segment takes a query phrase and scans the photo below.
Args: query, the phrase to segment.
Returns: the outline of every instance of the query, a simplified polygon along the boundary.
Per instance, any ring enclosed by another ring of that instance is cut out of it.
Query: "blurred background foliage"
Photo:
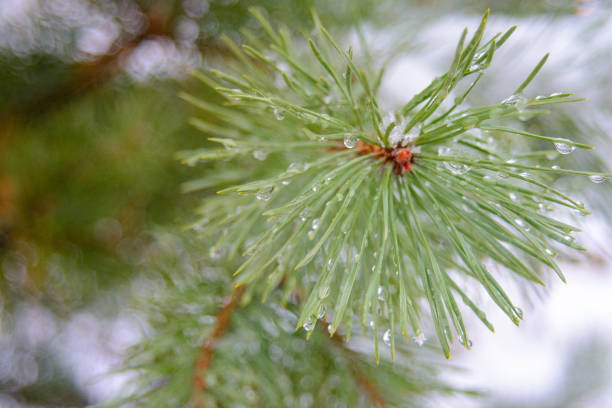
[[[351,32],[362,20],[375,27],[385,27],[391,21],[400,26],[403,17],[417,26],[456,12],[481,14],[489,6],[493,14],[568,16],[579,18],[606,10],[606,1],[542,0],[465,0],[461,2],[446,0],[379,1],[269,0],[242,1],[232,0],[4,0],[0,2],[0,243],[2,330],[0,334],[0,405],[80,406],[97,401],[102,394],[91,391],[61,359],[62,354],[50,343],[55,334],[69,330],[76,315],[97,306],[101,295],[116,300],[114,307],[105,306],[86,318],[99,323],[116,312],[131,294],[130,283],[150,262],[154,230],[180,234],[175,228],[186,223],[199,195],[210,193],[207,189],[183,195],[180,185],[193,177],[193,170],[180,165],[173,155],[177,151],[202,145],[203,136],[187,124],[191,109],[176,97],[182,88],[205,98],[206,90],[188,75],[192,69],[221,63],[231,56],[221,39],[222,34],[240,42],[240,28],[259,30],[247,10],[249,6],[262,6],[270,19],[295,31],[310,31],[310,8],[316,7],[325,24],[337,31]],[[594,128],[600,145],[610,144],[605,132]],[[33,336],[41,341],[25,341]]]

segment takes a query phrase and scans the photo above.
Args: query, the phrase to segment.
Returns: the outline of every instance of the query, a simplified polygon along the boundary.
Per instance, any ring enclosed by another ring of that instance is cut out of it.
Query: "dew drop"
[[[309,208],[306,208],[300,212],[299,217],[302,222],[305,222],[309,216],[310,215],[310,211]]]
[[[510,192],[509,197],[512,201],[518,201],[518,198],[516,194],[515,193],[511,193]]]
[[[579,208],[573,209],[572,211],[579,216],[586,216],[586,215],[583,209],[584,207],[584,203],[580,201],[577,201],[576,203]]]
[[[313,218],[312,225],[312,229],[314,230],[318,229],[319,223],[319,218],[315,218],[314,220]]]
[[[571,153],[575,150],[575,146],[573,146],[565,142],[570,142],[569,140],[563,139],[558,139],[559,141],[553,143],[556,150],[561,154],[566,155]]]
[[[255,150],[253,153],[253,157],[256,159],[261,161],[266,160],[267,156],[268,156],[268,152],[261,150]]]
[[[447,161],[443,164],[450,172],[456,175],[461,175],[466,173],[472,168],[465,164],[458,163],[454,162]],[[442,147],[438,148],[438,156],[445,156],[452,155],[452,150],[448,147]]]
[[[507,98],[502,101],[502,104],[516,107],[518,110],[522,109],[526,106],[527,100],[523,95],[519,94],[514,94]]]
[[[560,168],[561,167],[557,165],[553,165],[551,168],[554,170],[559,170]]]
[[[377,295],[379,300],[381,301],[385,301],[386,299],[386,291],[384,287],[383,286],[379,286],[377,290]]]
[[[256,194],[256,198],[259,200],[266,201],[270,200],[272,193],[273,189],[271,188],[266,188],[259,190]]]
[[[524,313],[523,315],[523,310],[519,307],[515,307],[515,312],[517,316],[521,319],[523,319]]]
[[[276,107],[273,110],[274,115],[277,120],[282,120],[286,117],[285,116],[284,112],[280,109]]]
[[[471,167],[465,164],[456,163],[452,162],[446,162],[444,163],[447,169],[452,173],[456,175],[461,175],[467,173],[471,168]]]
[[[467,339],[467,345],[466,343],[463,337],[464,336],[459,335],[458,338],[460,343],[468,348],[471,348],[473,344],[471,340],[469,339]]]
[[[309,331],[311,331],[314,327],[316,323],[314,319],[312,318],[308,318],[303,325],[304,330]]]
[[[387,329],[383,335],[383,341],[385,345],[390,346],[391,344],[391,330],[389,329]]]
[[[290,181],[288,180],[284,180],[280,183],[284,185],[289,185],[290,183]]]
[[[413,337],[413,341],[419,346],[423,346],[424,342],[425,344],[426,339],[425,335],[421,332],[420,331],[414,336]]]
[[[287,173],[294,174],[304,172],[306,169],[307,171],[307,165],[295,163],[291,163],[287,169]]]
[[[326,312],[326,306],[322,304],[318,307],[317,318],[321,319],[322,318],[325,316]]]
[[[217,246],[214,246],[209,249],[209,257],[213,260],[218,260],[222,257],[223,253],[223,249],[222,248]]]
[[[546,247],[545,251],[547,254],[551,256],[555,254],[554,253],[551,249],[547,248]]]
[[[351,135],[348,135],[344,140],[344,144],[346,148],[352,148],[356,146],[358,140],[355,136]]]
[[[601,175],[592,175],[590,176],[589,177],[590,181],[596,184],[600,184],[605,182],[606,181],[606,177]]]

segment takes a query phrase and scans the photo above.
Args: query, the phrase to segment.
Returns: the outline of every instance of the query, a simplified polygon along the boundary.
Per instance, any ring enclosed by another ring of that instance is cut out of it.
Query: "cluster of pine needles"
[[[551,185],[557,176],[573,175],[601,183],[610,175],[558,168],[553,159],[590,146],[562,138],[536,134],[526,130],[525,119],[549,113],[544,107],[581,100],[566,92],[538,97],[525,91],[548,57],[544,56],[509,98],[483,106],[469,106],[467,97],[486,72],[497,50],[508,40],[516,27],[484,39],[488,12],[470,38],[464,29],[447,72],[434,79],[425,89],[393,112],[383,112],[377,98],[385,66],[358,68],[364,58],[351,48],[345,49],[326,31],[315,12],[312,39],[292,39],[287,29],[275,30],[259,11],[252,10],[266,35],[262,37],[243,31],[248,45],[238,46],[228,38],[223,39],[236,60],[222,71],[196,75],[218,93],[215,99],[205,100],[183,93],[182,97],[203,111],[202,118],[193,118],[192,124],[206,133],[217,146],[179,154],[188,165],[204,160],[220,160],[214,172],[193,184],[194,188],[221,184],[220,195],[205,197],[195,229],[211,244],[210,261],[236,263],[234,285],[246,285],[249,296],[263,298],[280,288],[284,304],[297,298],[299,314],[297,325],[312,334],[317,323],[349,340],[354,322],[360,322],[365,332],[371,327],[375,357],[379,357],[380,339],[394,356],[398,334],[424,341],[423,315],[428,315],[443,352],[448,358],[455,335],[467,349],[471,344],[460,309],[470,309],[492,331],[493,326],[465,288],[480,286],[516,325],[522,318],[522,310],[515,305],[495,276],[498,269],[510,271],[520,279],[542,285],[551,269],[564,281],[556,259],[568,249],[583,250],[572,234],[579,229],[561,220],[571,213],[588,214],[583,204]]]

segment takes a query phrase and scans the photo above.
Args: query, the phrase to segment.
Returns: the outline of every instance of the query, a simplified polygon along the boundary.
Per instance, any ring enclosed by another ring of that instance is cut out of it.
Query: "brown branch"
[[[349,367],[354,380],[357,384],[367,395],[374,407],[381,408],[386,408],[386,402],[382,394],[378,389],[375,383],[369,378],[367,374],[363,372],[357,366],[355,362],[358,357],[354,351],[346,347],[344,339],[335,331],[331,337],[348,357]],[[324,320],[324,328],[330,325]]]
[[[234,289],[229,300],[223,306],[216,315],[216,323],[213,332],[210,337],[203,342],[200,353],[196,362],[193,377],[193,381],[195,389],[195,393],[205,391],[207,387],[205,380],[205,374],[210,366],[211,362],[217,343],[228,329],[231,321],[231,315],[238,305],[246,287],[243,285]],[[201,406],[202,404],[197,404]]]

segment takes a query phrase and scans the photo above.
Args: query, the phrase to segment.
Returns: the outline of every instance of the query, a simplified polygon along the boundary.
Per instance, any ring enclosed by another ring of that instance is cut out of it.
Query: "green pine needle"
[[[571,234],[578,229],[558,220],[553,211],[588,213],[581,203],[551,185],[557,175],[607,177],[611,175],[551,167],[548,160],[551,154],[568,154],[576,148],[592,149],[584,144],[529,132],[519,119],[545,114],[539,107],[581,100],[568,93],[529,97],[522,93],[543,66],[548,54],[540,61],[513,95],[501,102],[475,108],[464,103],[489,66],[497,49],[507,40],[516,27],[484,41],[488,11],[470,39],[466,28],[461,36],[449,69],[395,112],[383,113],[375,93],[382,79],[368,72],[384,72],[384,67],[359,68],[359,57],[341,47],[315,16],[316,37],[291,43],[286,33],[277,33],[258,10],[252,11],[268,36],[269,48],[254,44],[231,48],[238,58],[226,73],[212,70],[213,77],[197,74],[223,97],[216,103],[181,93],[182,98],[203,111],[205,119],[192,119],[192,124],[209,135],[217,146],[178,154],[187,164],[213,159],[228,161],[215,171],[232,173],[230,179],[209,176],[223,185],[220,196],[206,198],[200,211],[203,217],[196,225],[202,234],[218,240],[210,250],[213,261],[224,255],[238,261],[240,252],[246,254],[235,274],[235,285],[247,284],[263,296],[282,284],[286,300],[297,293],[302,304],[297,326],[312,329],[309,322],[327,316],[332,334],[341,329],[348,339],[351,335],[353,317],[358,315],[363,327],[372,326],[377,358],[379,334],[395,354],[397,329],[402,335],[423,339],[421,300],[426,299],[432,324],[444,352],[448,357],[455,332],[467,348],[470,344],[461,309],[471,309],[488,328],[494,329],[483,313],[461,288],[464,283],[477,282],[516,325],[523,315],[485,264],[489,260],[529,282],[542,284],[549,269],[565,280],[556,262],[559,255],[570,249],[583,250]]]

